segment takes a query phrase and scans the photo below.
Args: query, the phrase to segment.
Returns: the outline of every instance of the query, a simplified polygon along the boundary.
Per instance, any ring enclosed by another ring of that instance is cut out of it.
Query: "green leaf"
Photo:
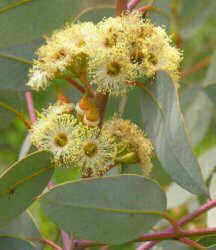
[[[7,226],[0,228],[0,235],[9,235],[15,237],[24,238],[22,239],[29,238],[41,238],[41,236],[33,220],[32,216],[27,212],[25,212],[23,213],[17,217],[10,223]],[[40,244],[37,244],[38,248],[39,248]]]
[[[157,212],[147,213],[150,211],[158,211],[163,212],[166,208],[166,198],[164,193],[157,184],[150,180],[141,176],[131,175],[120,175],[122,176],[107,177],[90,179],[73,182],[69,182],[65,184],[59,185],[50,191],[44,194],[41,198],[41,203],[47,215],[55,223],[64,230],[73,234],[77,237],[88,240],[93,240],[113,244],[121,244],[134,239],[146,232],[158,221],[160,217]]]
[[[42,41],[42,39],[37,39],[37,40],[17,46],[15,46],[3,49],[0,50],[0,88],[3,89],[15,89],[20,91],[21,90],[26,90],[26,85],[25,85],[28,79],[28,73],[29,69],[31,66],[31,62],[33,58],[35,50],[41,45]]]
[[[54,223],[49,220],[45,214],[43,209],[41,207],[39,200],[38,200],[34,202],[29,209],[30,209],[36,223],[39,227],[41,233],[43,237],[52,241],[60,245],[62,244],[60,242],[61,240],[59,233],[59,229]],[[50,247],[44,249],[44,247],[43,248],[43,250],[52,250],[48,248]],[[42,245],[43,247],[44,245],[43,244]]]
[[[140,115],[138,114],[141,114],[141,110],[140,105],[139,98],[141,98],[141,94],[139,89],[137,88],[133,89],[135,90],[130,91],[129,95],[128,96],[128,100],[123,117],[124,119],[128,119],[132,121],[137,124],[137,125],[142,126],[142,120]]]
[[[216,90],[216,51],[215,51],[212,57],[210,66],[209,66],[208,70],[204,83],[204,90],[205,92],[214,104],[216,104],[216,100],[215,96]]]
[[[201,166],[202,174],[203,176],[205,181],[207,181],[211,176],[214,172],[216,164],[216,156],[215,158],[216,152],[216,147],[214,146],[201,155],[198,159]]]
[[[207,236],[200,238],[202,239],[199,239],[198,243],[204,246],[209,248],[210,247],[216,247],[216,235],[209,235],[211,236]]]
[[[24,211],[28,207],[31,205],[31,204],[43,190],[46,186],[53,173],[53,166],[50,166],[50,154],[47,152],[36,152],[31,154],[25,158],[15,163],[3,173],[0,177],[0,225],[1,227],[9,223],[13,219]]]
[[[205,78],[201,86],[195,87],[186,88],[183,92],[181,98],[181,102],[184,114],[185,121],[190,134],[193,146],[198,144],[203,138],[207,132],[211,122],[213,114],[214,109],[213,108],[214,105],[206,94],[208,91],[210,96],[214,98],[210,91],[211,91],[212,87],[215,82],[216,76],[216,51],[212,57],[212,62],[209,67]]]
[[[190,86],[191,85],[187,86],[182,89],[180,89],[179,97],[180,99],[180,104],[182,112],[185,112],[193,103],[196,98],[197,95],[202,91],[202,87],[200,85]]]
[[[101,0],[88,0],[90,1],[82,0],[39,0],[35,1],[31,0],[27,1],[20,0],[16,2],[24,3],[14,8],[7,8],[8,5],[2,7],[7,9],[7,12],[0,8],[0,26],[1,34],[0,47],[7,47],[16,44],[24,43],[40,37],[45,34],[64,25],[66,21],[71,21],[82,11],[87,8],[91,8],[95,7],[100,4],[101,6]],[[103,4],[113,4],[115,0],[106,0]]]
[[[183,116],[184,114],[185,123],[189,133],[192,145],[193,146],[195,146],[203,139],[207,132],[211,122],[212,118],[213,110],[213,106],[211,102],[202,89],[199,88],[199,90],[195,88],[191,89],[186,89],[184,93],[183,94],[187,95],[186,98],[182,95],[182,99],[187,99],[187,97],[191,98],[190,102],[188,104],[184,104],[183,107],[186,105],[188,106],[182,111],[184,111]]]
[[[211,64],[209,65],[207,73],[204,81],[203,86],[208,86],[212,84],[215,84],[216,82],[216,50],[215,50],[212,56],[211,60]]]
[[[2,250],[34,250],[35,248],[32,244],[27,241],[25,241],[21,239],[8,236],[0,236],[0,245]]]
[[[153,1],[153,6],[156,8],[149,12],[149,15],[152,21],[155,25],[162,26],[166,28],[166,30],[169,30],[170,26],[171,15],[170,0],[156,0],[158,1]]]
[[[213,84],[209,85],[206,87],[204,89],[205,92],[214,104],[216,105],[216,84]]]
[[[170,77],[164,72],[159,72],[157,75],[157,79],[155,83],[150,86],[143,91],[143,96],[141,100],[141,104],[144,128],[147,134],[152,140],[156,152],[159,160],[161,162],[162,166],[168,173],[172,179],[182,187],[195,194],[208,194],[203,180],[198,162],[193,153],[186,132],[182,115],[180,109],[178,97],[176,89]]]
[[[52,179],[54,182],[59,184],[60,183],[68,181],[76,180],[81,178],[81,173],[79,168],[55,168],[55,169]]]
[[[159,182],[161,186],[166,188],[172,183],[172,179],[170,177],[161,165],[161,164],[157,157],[155,156],[154,156],[151,161],[153,165],[152,172],[151,170],[150,177],[153,179]]]
[[[211,15],[213,15],[215,11],[216,7],[216,1],[214,0],[207,0],[203,1],[191,0],[190,1],[186,0],[182,0],[181,3],[182,4],[181,9],[180,18],[182,30],[181,33],[184,39],[185,38],[189,38],[195,34],[205,23]]]

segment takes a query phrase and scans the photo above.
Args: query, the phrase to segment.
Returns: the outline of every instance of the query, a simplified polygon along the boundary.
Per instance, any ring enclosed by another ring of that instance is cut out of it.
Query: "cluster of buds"
[[[94,104],[94,99],[86,95],[87,96],[82,97],[76,106],[76,110],[79,117],[83,122],[85,124],[90,127],[94,127],[99,125],[100,121],[100,115],[97,107],[95,103]]]
[[[144,171],[144,174],[148,175],[150,171],[150,160],[152,153],[152,146],[150,142],[136,125],[128,121],[123,120],[118,117],[104,123],[100,129],[98,126],[92,126],[94,122],[90,121],[90,126],[88,116],[84,119],[85,116],[93,106],[89,106],[88,97],[83,97],[80,102],[76,106],[72,104],[56,104],[49,107],[40,114],[38,119],[33,125],[30,131],[32,143],[39,149],[50,151],[53,155],[53,161],[56,166],[75,167],[79,167],[83,176],[100,176],[105,174],[112,168],[120,164],[125,164],[140,163]]]
[[[45,89],[55,78],[64,78],[67,76],[79,78],[84,84],[83,79],[95,87],[97,92],[108,93],[112,95],[125,95],[129,89],[133,87],[133,83],[139,78],[144,77],[152,78],[158,70],[166,70],[177,84],[179,76],[179,65],[182,59],[181,52],[172,46],[172,41],[163,28],[155,26],[148,20],[143,19],[140,13],[135,11],[130,13],[125,13],[120,16],[104,19],[96,25],[91,22],[87,22],[74,24],[68,24],[61,30],[55,32],[50,38],[46,38],[46,44],[37,50],[38,59],[34,61],[33,67],[30,72],[30,78],[27,85],[36,90]]]

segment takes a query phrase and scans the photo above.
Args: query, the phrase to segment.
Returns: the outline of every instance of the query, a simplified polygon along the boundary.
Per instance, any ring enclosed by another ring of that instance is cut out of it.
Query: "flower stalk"
[[[122,13],[123,12],[126,10],[127,10],[127,0],[117,0],[116,5],[116,16],[120,16]]]
[[[177,223],[178,226],[181,227],[188,223],[197,217],[201,215],[206,212],[212,208],[216,207],[216,200],[211,200],[193,212],[181,218]],[[139,246],[137,250],[146,250],[150,249],[158,243],[158,241],[152,241],[146,244],[142,244],[144,245]],[[206,230],[202,231],[203,234],[200,235],[207,234],[213,230],[216,234],[216,227],[214,230],[214,228],[212,229],[204,229]],[[173,232],[173,227],[170,227],[163,232]],[[196,234],[197,233],[201,233],[202,232],[200,230],[196,230]],[[195,232],[195,231],[192,231],[192,233]]]
[[[74,80],[72,78],[68,77],[66,77],[65,80],[66,80],[74,87],[83,94],[85,93],[85,88],[83,87]]]
[[[131,0],[127,5],[127,9],[130,10],[134,9],[140,2],[142,0]]]
[[[37,118],[36,119],[36,115],[35,113],[33,99],[32,95],[30,91],[26,91],[25,94],[26,101],[29,114],[32,124],[33,123],[35,122]]]

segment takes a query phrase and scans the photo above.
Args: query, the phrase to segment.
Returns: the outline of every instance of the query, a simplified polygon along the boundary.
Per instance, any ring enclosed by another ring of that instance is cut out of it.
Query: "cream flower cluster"
[[[137,11],[131,13],[127,13],[119,17],[111,17],[103,20],[95,25],[90,22],[66,25],[64,29],[55,32],[50,38],[46,38],[46,44],[40,48],[37,52],[38,59],[34,61],[33,67],[30,72],[30,78],[27,85],[36,90],[44,89],[49,86],[53,79],[63,77],[68,74],[80,78],[87,77],[89,83],[95,86],[97,92],[109,93],[113,95],[123,95],[133,86],[133,82],[138,78],[143,77],[153,77],[158,70],[163,70],[168,72],[176,83],[179,77],[178,69],[182,58],[181,54],[176,48],[171,45],[171,40],[162,27],[155,26],[149,21],[143,20],[141,16]]]
[[[53,155],[53,161],[56,166],[75,167],[79,167],[83,176],[102,176],[111,168],[118,164],[140,163],[143,168],[145,175],[148,175],[150,171],[150,160],[152,152],[152,146],[150,142],[138,128],[135,124],[121,119],[115,118],[109,121],[105,122],[101,129],[96,126],[94,127],[90,127],[84,124],[75,111],[74,105],[68,104],[56,104],[51,106],[46,110],[39,114],[39,118],[33,125],[30,131],[32,143],[39,149],[50,151]]]

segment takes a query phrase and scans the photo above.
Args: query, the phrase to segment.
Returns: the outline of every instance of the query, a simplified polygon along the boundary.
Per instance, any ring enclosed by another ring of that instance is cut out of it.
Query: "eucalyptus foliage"
[[[216,249],[216,184],[215,127],[216,81],[215,18],[216,4],[215,0],[80,0],[1,0],[0,5],[0,213],[0,250],[64,250],[89,248],[128,249],[162,249],[167,250]],[[64,46],[71,36],[80,44]],[[207,215],[193,220],[207,211]],[[182,230],[182,225],[190,224]],[[84,39],[78,37],[82,32]]]

